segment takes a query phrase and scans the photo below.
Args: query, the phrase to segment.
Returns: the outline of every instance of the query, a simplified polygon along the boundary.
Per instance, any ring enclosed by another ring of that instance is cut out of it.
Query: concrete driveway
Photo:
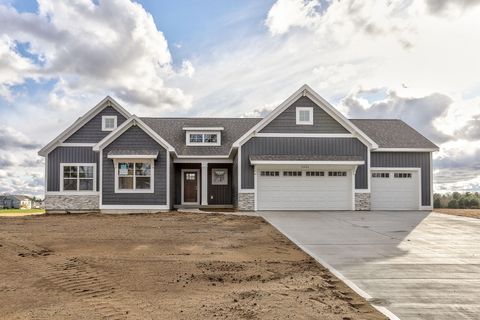
[[[401,319],[480,319],[480,219],[467,218],[427,212],[407,211],[409,212],[259,212],[263,217],[298,245],[326,266],[335,269],[352,287],[356,286],[365,292],[373,305],[386,308]]]

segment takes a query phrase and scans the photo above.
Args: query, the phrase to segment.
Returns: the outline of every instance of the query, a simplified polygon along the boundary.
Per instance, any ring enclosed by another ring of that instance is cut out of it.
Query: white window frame
[[[64,192],[69,194],[82,193],[96,193],[97,185],[97,164],[95,163],[60,163],[60,192]],[[80,179],[78,175],[78,168],[77,171],[77,190],[64,190],[64,167],[66,166],[93,166],[93,189],[91,190],[79,190],[80,185],[79,182]]]
[[[296,107],[296,124],[299,125],[313,125],[313,107]],[[300,119],[300,112],[302,112],[303,111],[308,111],[309,113],[309,121],[304,121]]]
[[[220,146],[221,144],[221,132],[219,131],[187,131],[186,134],[186,145],[189,146]],[[210,142],[204,142],[204,135],[206,135],[207,134],[213,134],[217,135],[217,142],[212,143]],[[190,135],[194,135],[195,134],[201,134],[202,136],[202,142],[190,142]]]
[[[117,127],[117,116],[102,116],[102,131],[112,131],[116,129]],[[106,125],[106,120],[108,119],[113,119],[114,121],[114,127],[112,128],[107,128]]]
[[[228,185],[228,169],[226,168],[212,168],[211,171],[211,184],[214,185]],[[214,180],[214,171],[216,171],[217,170],[221,170],[225,171],[225,180],[223,182],[219,183],[215,183]]]
[[[114,188],[115,193],[154,193],[154,177],[155,179],[154,171],[154,159],[140,159],[133,158],[129,159],[114,159],[114,165],[115,175]],[[149,163],[151,167],[150,178],[151,179],[150,184],[150,189],[136,189],[135,165],[135,163]],[[133,185],[133,189],[119,189],[119,185],[118,164],[121,163],[134,163]]]

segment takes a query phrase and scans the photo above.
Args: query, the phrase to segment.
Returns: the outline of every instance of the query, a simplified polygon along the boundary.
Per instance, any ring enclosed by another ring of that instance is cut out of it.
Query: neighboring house
[[[46,157],[46,187],[45,204],[47,211],[153,212],[182,207],[233,207],[243,210],[426,210],[432,209],[432,153],[439,148],[401,120],[372,120],[348,119],[305,84],[284,102],[264,118],[142,118],[132,115],[111,98],[107,97],[41,150],[38,155]]]
[[[18,195],[7,195],[5,196],[0,196],[0,208],[7,209],[31,209],[32,207],[32,200],[28,196]]]

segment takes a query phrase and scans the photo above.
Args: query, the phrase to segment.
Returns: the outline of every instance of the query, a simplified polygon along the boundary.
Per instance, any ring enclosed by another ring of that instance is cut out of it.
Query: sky
[[[264,116],[305,83],[309,85],[349,118],[400,118],[438,145],[441,151],[434,153],[434,188],[435,192],[480,191],[480,10],[480,0],[362,0],[275,0],[214,1],[188,0],[179,1],[81,0],[62,1],[48,0],[0,0],[0,192],[42,196],[44,191],[44,159],[37,155],[38,150],[109,94],[132,113],[142,116]]]

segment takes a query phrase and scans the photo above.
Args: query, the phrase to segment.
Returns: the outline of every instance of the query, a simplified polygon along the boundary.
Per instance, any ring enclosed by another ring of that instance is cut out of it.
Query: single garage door
[[[419,210],[420,192],[420,179],[418,170],[390,170],[386,169],[380,170],[374,170],[372,167],[371,172],[371,210]]]
[[[257,210],[352,210],[352,174],[351,170],[307,170],[309,171],[294,169],[257,169]]]

